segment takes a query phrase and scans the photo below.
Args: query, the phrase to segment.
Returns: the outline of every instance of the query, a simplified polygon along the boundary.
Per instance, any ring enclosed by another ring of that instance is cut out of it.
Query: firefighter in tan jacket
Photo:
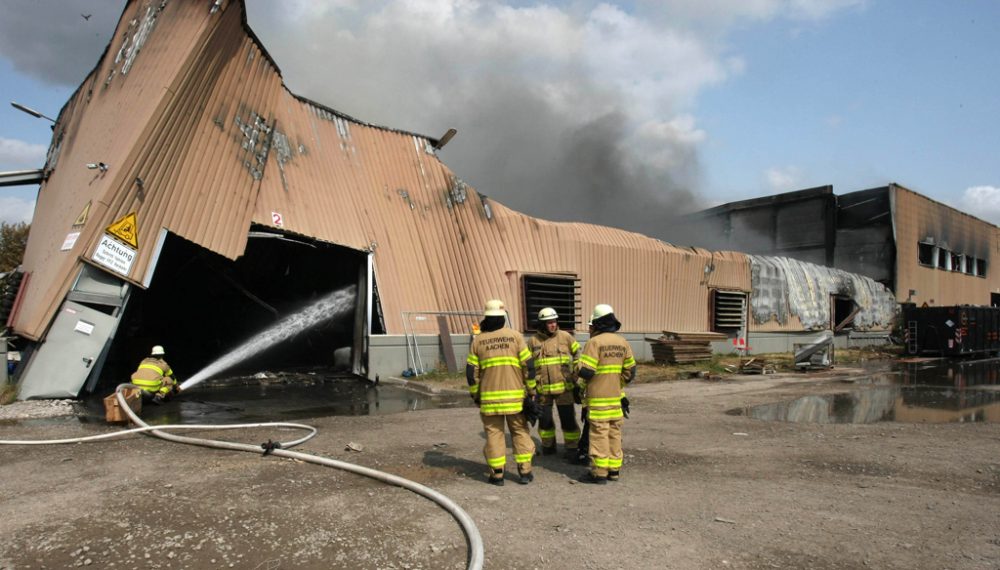
[[[163,346],[157,345],[152,348],[150,356],[142,360],[137,369],[131,376],[131,383],[141,388],[143,399],[157,404],[161,403],[177,390],[177,383],[170,365],[163,359],[165,352]]]
[[[621,326],[610,305],[600,304],[594,308],[591,324],[592,336],[585,346],[579,361],[579,386],[583,390],[589,428],[589,442],[590,470],[581,481],[590,483],[603,484],[619,479],[623,460],[622,441],[624,385],[634,380],[636,362],[630,345],[624,338],[616,333]]]
[[[555,454],[557,450],[555,423],[553,417],[553,405],[558,410],[559,422],[563,433],[565,454],[568,459],[575,458],[580,437],[580,429],[576,419],[573,394],[575,382],[573,370],[580,346],[571,334],[559,328],[557,312],[551,306],[539,310],[537,331],[528,342],[537,372],[537,389],[541,406],[538,429],[542,445],[541,451],[543,455]]]
[[[466,375],[472,397],[479,406],[486,437],[484,452],[487,463],[491,470],[488,483],[503,486],[506,458],[505,425],[509,428],[521,484],[529,484],[534,477],[531,471],[531,460],[535,450],[523,409],[525,398],[535,398],[536,386],[534,364],[522,334],[506,326],[506,312],[500,300],[490,300],[486,304],[483,320],[480,324],[481,332],[472,339],[467,360]]]

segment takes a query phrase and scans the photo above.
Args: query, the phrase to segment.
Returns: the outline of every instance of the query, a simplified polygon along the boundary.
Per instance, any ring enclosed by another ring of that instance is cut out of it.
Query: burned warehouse
[[[133,0],[127,3],[111,44],[57,117],[22,270],[24,276],[8,323],[25,345],[25,362],[18,370],[22,398],[73,397],[117,385],[153,344],[169,345],[176,370],[199,371],[253,335],[307,312],[305,323],[238,364],[249,370],[335,366],[369,379],[461,358],[484,299],[504,299],[513,327],[528,332],[540,307],[558,307],[562,328],[586,332],[585,307],[612,302],[640,359],[650,359],[645,337],[668,331],[720,333],[723,343],[755,334],[758,350],[788,350],[793,339],[829,329],[886,334],[909,288],[940,303],[972,302],[995,290],[996,228],[982,223],[965,233],[964,213],[942,225],[921,216],[929,201],[898,186],[873,191],[852,207],[850,194],[831,206],[832,193],[820,191],[781,204],[793,223],[776,223],[771,212],[759,214],[773,248],[749,248],[751,254],[674,245],[631,232],[588,224],[549,222],[516,212],[476,191],[440,161],[436,153],[451,135],[440,139],[366,123],[289,92],[276,65],[248,26],[242,0],[212,3]],[[740,225],[756,223],[725,209],[730,240],[715,249],[748,249]],[[817,215],[824,222],[810,232],[793,224]],[[922,263],[910,267],[899,260],[919,255]]]

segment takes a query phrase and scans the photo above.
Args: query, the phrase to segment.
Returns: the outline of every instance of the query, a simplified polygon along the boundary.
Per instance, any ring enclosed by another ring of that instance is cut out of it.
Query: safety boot
[[[542,455],[553,455],[557,453],[557,450],[556,445],[552,445],[551,447],[547,446],[543,446],[541,447],[541,451]]]
[[[526,485],[530,483],[534,480],[534,476],[532,472],[525,473],[519,473],[519,477],[518,484]]]
[[[620,471],[618,470],[609,470],[608,477],[607,476],[608,481],[613,482],[619,481],[620,479]]]
[[[592,473],[588,471],[579,479],[579,482],[584,483],[600,485],[606,485],[608,481],[608,478],[603,476],[596,476]]]
[[[503,470],[494,470],[488,479],[488,483],[492,485],[499,486],[504,486],[504,474]]]

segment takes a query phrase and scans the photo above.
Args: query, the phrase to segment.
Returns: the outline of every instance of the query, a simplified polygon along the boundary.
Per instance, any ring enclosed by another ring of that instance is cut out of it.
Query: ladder
[[[907,353],[911,355],[918,355],[917,329],[917,321],[908,321],[906,332],[906,343]]]

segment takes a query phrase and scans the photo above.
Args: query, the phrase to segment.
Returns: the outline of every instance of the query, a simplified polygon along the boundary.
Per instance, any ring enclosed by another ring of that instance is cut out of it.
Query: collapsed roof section
[[[373,126],[288,92],[278,69],[247,25],[243,1],[209,3],[162,0],[133,0],[126,5],[110,47],[60,114],[46,168],[51,174],[41,188],[24,266],[33,276],[13,325],[17,333],[39,341],[83,264],[95,265],[140,288],[149,286],[167,231],[233,260],[244,254],[251,224],[268,226],[372,254],[387,334],[402,334],[403,310],[476,310],[487,297],[504,298],[515,321],[523,321],[520,277],[527,274],[570,275],[582,282],[582,306],[611,301],[629,330],[702,330],[706,326],[710,288],[750,291],[749,266],[744,255],[677,247],[634,233],[588,224],[546,222],[509,210],[466,185],[435,156],[433,139],[414,133]],[[107,242],[106,229],[131,223],[132,253]]]

